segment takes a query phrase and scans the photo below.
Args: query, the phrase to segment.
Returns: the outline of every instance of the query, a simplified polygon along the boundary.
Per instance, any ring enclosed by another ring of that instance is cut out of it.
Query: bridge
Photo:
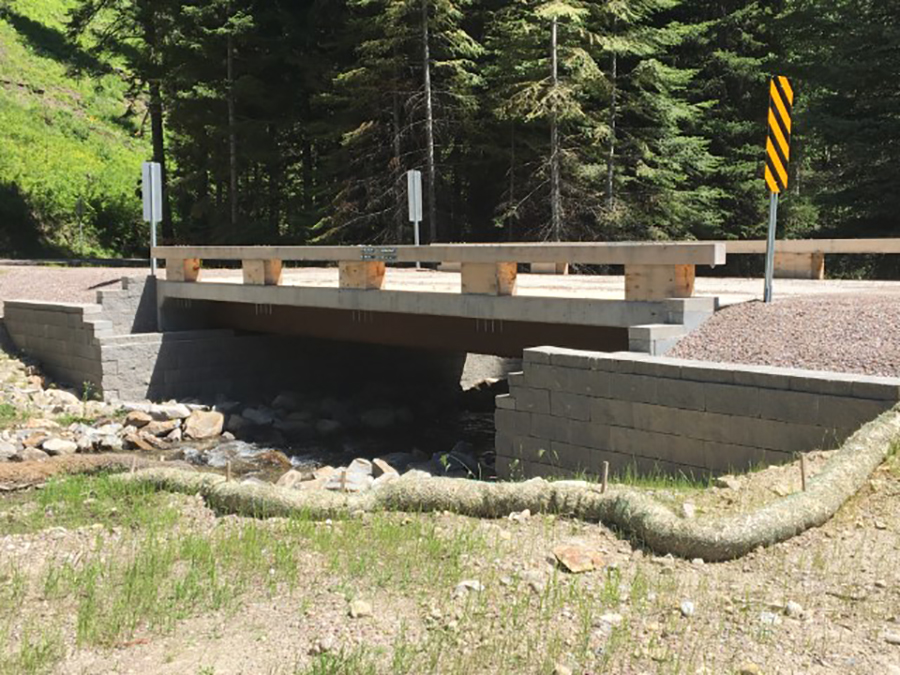
[[[157,247],[152,255],[166,260],[166,279],[158,282],[158,299],[163,329],[225,328],[381,344],[520,356],[525,347],[547,344],[611,351],[633,348],[655,353],[715,310],[715,297],[694,297],[696,265],[724,265],[725,244],[713,243],[609,243],[459,244],[422,246],[266,247]],[[624,285],[616,292],[598,276],[585,275],[565,284],[518,274],[519,265],[552,263],[563,259],[568,264],[624,266]],[[440,273],[412,268],[413,263],[459,264],[459,273]],[[240,262],[241,272],[203,269],[204,261]],[[309,263],[336,263],[337,267],[309,267]],[[286,267],[297,262],[307,267]]]

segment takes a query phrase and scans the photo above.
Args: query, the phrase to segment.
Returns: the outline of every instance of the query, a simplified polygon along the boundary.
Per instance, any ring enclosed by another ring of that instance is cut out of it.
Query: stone
[[[196,440],[200,440],[217,437],[222,433],[225,420],[223,413],[212,411],[194,411],[186,420],[184,428],[184,433],[187,438]]]
[[[391,466],[388,462],[379,458],[377,458],[372,461],[372,474],[376,479],[381,476],[386,475],[392,475],[396,476],[399,475],[398,471]]]
[[[18,451],[17,447],[13,444],[5,441],[0,441],[0,461],[8,461],[12,459],[17,455]]]
[[[130,449],[136,449],[146,451],[152,451],[156,448],[136,433],[130,432],[124,436],[124,442],[128,447]]]
[[[137,428],[141,428],[144,427],[153,421],[153,417],[149,413],[138,410],[134,410],[127,414],[125,420],[125,426]]]
[[[457,597],[468,594],[470,592],[484,592],[484,585],[477,580],[470,579],[468,580],[464,580],[456,585],[453,595]]]
[[[43,392],[40,398],[48,404],[53,405],[67,406],[70,405],[76,406],[82,403],[81,399],[73,393],[64,390],[54,389],[48,389]]]
[[[16,461],[24,462],[37,461],[44,461],[49,459],[49,455],[45,452],[39,449],[32,447],[24,447],[15,457]]]
[[[769,611],[762,611],[759,616],[760,623],[767,626],[776,626],[781,624],[782,620],[779,615]]]
[[[51,438],[48,434],[41,432],[31,434],[24,438],[22,442],[25,447],[37,448]]]
[[[304,474],[294,469],[291,469],[278,478],[275,484],[280,487],[288,488],[292,488],[305,480]]]
[[[231,414],[228,418],[225,428],[228,432],[237,435],[239,435],[247,429],[251,424],[239,414]]]
[[[321,419],[316,422],[315,428],[317,433],[322,436],[331,436],[336,434],[341,431],[342,425],[338,421],[330,419]]]
[[[163,404],[156,404],[149,407],[149,413],[154,420],[159,421],[165,421],[179,419],[185,419],[189,417],[191,413],[190,408],[185,405],[177,403],[167,403]]]
[[[572,669],[562,664],[556,663],[553,670],[553,675],[573,675]]]
[[[314,470],[313,473],[313,477],[316,479],[327,479],[331,477],[336,472],[335,468],[329,465],[325,465]]]
[[[696,507],[693,503],[689,502],[684,502],[681,508],[682,514],[685,519],[691,519],[695,518],[696,514]]]
[[[738,490],[741,488],[742,484],[741,480],[737,477],[730,475],[716,477],[714,484],[717,487],[727,489]]]
[[[78,445],[73,441],[60,438],[53,438],[44,442],[41,447],[48,455],[53,456],[74,454],[78,449]]]
[[[76,437],[76,443],[78,448],[78,452],[85,453],[91,452],[94,448],[96,440],[95,436],[90,433],[84,433]]]
[[[784,613],[789,617],[795,618],[799,618],[803,616],[804,610],[802,606],[798,603],[794,601],[788,601],[784,608]]]
[[[143,437],[150,436],[159,437],[167,435],[180,426],[180,420],[176,419],[169,419],[171,420],[157,421],[153,421],[141,428],[139,432]]]
[[[371,617],[373,614],[373,608],[370,602],[358,599],[351,602],[349,608],[349,616],[353,619]]]
[[[183,433],[182,428],[176,428],[164,437],[170,443],[180,443],[183,439]]]
[[[291,392],[282,392],[274,398],[271,405],[275,409],[279,409],[291,412],[297,411],[302,407],[303,403],[298,394]]]
[[[619,625],[623,622],[624,618],[621,614],[617,613],[607,613],[600,616],[599,619],[600,622],[611,626]]]
[[[885,642],[892,645],[900,645],[900,633],[894,632],[885,632],[884,637]]]
[[[695,606],[693,602],[689,600],[683,600],[680,605],[680,611],[683,617],[690,617],[694,615],[695,611]]]
[[[381,456],[379,459],[385,462],[402,474],[406,470],[410,463],[414,462],[416,458],[412,453],[404,452],[394,452]]]
[[[588,572],[603,566],[603,560],[601,555],[598,551],[578,545],[559,545],[553,549],[553,554],[560,565],[567,571],[574,574]]]
[[[32,418],[27,421],[24,428],[33,429],[43,429],[41,430],[57,429],[61,426],[55,421],[44,418]]]
[[[396,416],[394,410],[387,408],[378,408],[365,411],[359,418],[364,427],[375,430],[385,430],[394,426],[396,422]]]
[[[347,473],[353,473],[365,476],[373,476],[373,465],[371,461],[363,458],[355,458],[347,468]]]
[[[247,408],[243,410],[241,416],[248,422],[256,426],[268,426],[274,424],[276,417],[274,411],[264,407],[259,407],[257,408]]]
[[[754,663],[750,662],[744,662],[739,666],[738,671],[739,675],[761,675],[762,671],[760,667]]]
[[[113,452],[118,452],[124,449],[124,441],[122,437],[117,434],[108,434],[101,437],[98,443],[100,449],[104,451]]]

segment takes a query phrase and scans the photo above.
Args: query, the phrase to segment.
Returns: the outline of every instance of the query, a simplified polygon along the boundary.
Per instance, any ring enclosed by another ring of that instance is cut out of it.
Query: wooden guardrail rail
[[[900,238],[873,238],[871,239],[822,239],[782,240],[776,241],[775,249],[774,272],[776,277],[787,278],[824,279],[824,258],[826,254],[900,254]],[[727,254],[764,254],[766,250],[766,240],[741,240],[739,241],[720,241],[726,246]]]
[[[693,292],[696,265],[719,265],[725,263],[726,251],[724,243],[708,242],[662,243],[615,243],[464,244],[438,244],[426,246],[182,246],[153,248],[152,255],[166,260],[166,276],[169,281],[194,282],[199,279],[202,260],[242,260],[244,284],[277,285],[281,283],[283,261],[337,262],[339,266],[339,284],[342,289],[381,290],[384,281],[386,263],[431,263],[457,262],[461,264],[461,292],[496,295],[515,295],[517,263],[555,263],[562,260],[571,263],[625,265],[625,300],[655,300],[690,297]]]

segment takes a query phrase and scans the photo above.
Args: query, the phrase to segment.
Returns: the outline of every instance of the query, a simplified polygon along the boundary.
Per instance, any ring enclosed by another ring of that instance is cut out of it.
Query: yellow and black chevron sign
[[[780,193],[786,189],[788,184],[788,166],[790,155],[791,130],[792,122],[791,118],[794,93],[787,78],[782,75],[771,78],[768,117],[768,132],[766,144],[766,155],[765,180],[771,192]]]

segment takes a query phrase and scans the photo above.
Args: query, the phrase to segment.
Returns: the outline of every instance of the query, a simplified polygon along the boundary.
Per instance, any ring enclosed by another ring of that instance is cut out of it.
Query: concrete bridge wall
[[[790,461],[795,453],[836,447],[860,426],[900,401],[900,379],[778,368],[705,363],[628,353],[601,353],[544,347],[524,351],[523,372],[510,377],[510,395],[497,397],[496,442],[498,475],[507,477],[551,475],[599,474],[605,460],[613,473],[632,465],[639,471],[682,472],[697,475],[719,473]]]

